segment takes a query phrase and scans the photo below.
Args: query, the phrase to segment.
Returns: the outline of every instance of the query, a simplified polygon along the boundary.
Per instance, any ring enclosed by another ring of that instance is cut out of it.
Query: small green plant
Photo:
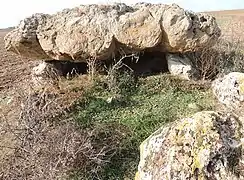
[[[96,129],[97,126],[102,126],[112,124],[117,124],[117,126],[113,126],[115,132],[121,132],[121,125],[119,128],[118,124],[122,125],[124,138],[117,142],[118,144],[117,149],[104,169],[99,175],[101,179],[133,179],[136,171],[139,159],[139,144],[143,141],[152,133],[165,124],[194,113],[197,110],[188,105],[191,104],[196,104],[201,106],[201,110],[212,110],[214,107],[214,103],[211,92],[205,84],[183,81],[175,77],[168,75],[158,75],[138,80],[136,92],[133,90],[130,83],[122,83],[121,88],[126,90],[123,91],[128,93],[128,98],[126,102],[120,101],[107,102],[107,98],[110,97],[112,92],[108,88],[107,90],[100,87],[95,88],[96,90],[77,106],[75,111],[72,116],[80,125],[82,127],[86,129]],[[117,137],[110,133],[106,133],[98,139],[97,144],[104,144],[108,138]],[[127,79],[129,77],[125,75]]]
[[[109,68],[107,78],[106,76],[105,82],[107,85],[109,93],[110,91],[111,96],[115,98],[116,100],[117,98],[119,99],[123,98],[124,99],[128,98],[131,94],[135,92],[137,88],[136,88],[138,84],[137,78],[134,74],[132,69],[123,63],[123,59],[126,58],[133,58],[133,55],[129,55],[131,56],[123,56],[120,60],[116,62]]]

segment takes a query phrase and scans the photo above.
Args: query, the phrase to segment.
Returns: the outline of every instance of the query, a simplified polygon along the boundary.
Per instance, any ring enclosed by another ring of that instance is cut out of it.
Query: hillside
[[[244,26],[244,10],[228,10],[224,11],[218,11],[206,12],[216,17],[218,23],[221,28],[223,36],[229,40],[233,42],[234,41],[243,41],[244,39],[244,30],[243,32]]]

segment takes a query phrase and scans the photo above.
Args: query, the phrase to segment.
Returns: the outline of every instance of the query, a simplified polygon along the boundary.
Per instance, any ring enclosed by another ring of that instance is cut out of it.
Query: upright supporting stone
[[[199,74],[195,68],[194,68],[192,63],[190,59],[184,56],[181,56],[177,54],[168,54],[167,56],[167,60],[169,72],[173,75],[176,75],[182,78],[187,80],[194,79],[196,79],[195,80],[199,78]]]

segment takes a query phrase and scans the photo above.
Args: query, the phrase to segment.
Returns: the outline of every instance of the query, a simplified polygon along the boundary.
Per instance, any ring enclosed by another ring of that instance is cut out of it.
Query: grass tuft
[[[138,148],[141,142],[160,127],[168,123],[189,115],[201,110],[212,110],[214,107],[214,101],[209,86],[204,83],[200,83],[184,81],[169,75],[158,75],[135,81],[133,85],[128,83],[128,86],[117,86],[121,90],[118,92],[131,92],[127,96],[111,101],[107,101],[113,94],[109,88],[104,89],[104,84],[107,80],[102,80],[96,84],[92,91],[89,92],[85,99],[83,99],[72,114],[72,117],[84,128],[91,129],[95,129],[100,126],[103,127],[109,124],[118,124],[125,128],[123,141],[118,142],[118,149],[102,172],[100,176],[101,179],[133,179],[139,160],[139,150]],[[102,136],[98,139],[97,143],[104,144],[107,138],[111,138],[115,135],[109,133]],[[121,130],[115,126],[115,132],[121,132]],[[123,82],[127,80],[120,77],[119,80]],[[124,78],[128,78],[126,75]]]

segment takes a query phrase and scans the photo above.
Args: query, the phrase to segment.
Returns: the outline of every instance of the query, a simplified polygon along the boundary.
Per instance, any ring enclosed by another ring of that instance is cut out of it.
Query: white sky
[[[26,17],[27,17],[35,13],[54,13],[61,10],[65,8],[71,8],[77,6],[81,4],[103,3],[116,2],[124,2],[128,4],[132,4],[137,2],[144,1],[154,3],[175,3],[179,4],[183,8],[195,11],[210,11],[215,10],[238,9],[244,9],[244,0],[1,0],[0,13],[0,28],[4,28],[18,25],[19,21]]]

